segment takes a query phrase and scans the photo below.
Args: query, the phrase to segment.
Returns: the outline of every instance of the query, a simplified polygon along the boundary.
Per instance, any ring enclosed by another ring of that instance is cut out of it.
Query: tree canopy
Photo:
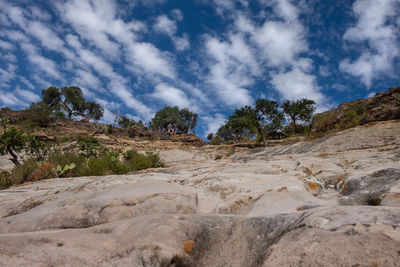
[[[295,101],[291,101],[287,100],[283,102],[282,106],[281,106],[284,113],[290,118],[293,125],[294,134],[295,133],[297,133],[297,122],[300,121],[306,122],[310,122],[313,116],[313,114],[315,110],[315,101],[303,98]]]
[[[302,99],[292,102],[286,101],[282,104],[281,109],[276,101],[261,99],[256,101],[255,106],[245,106],[237,110],[230,116],[228,121],[217,130],[216,136],[226,141],[232,140],[238,142],[242,140],[245,137],[252,139],[255,135],[257,133],[259,140],[263,140],[264,144],[267,139],[281,137],[282,135],[283,129],[289,127],[285,125],[285,118],[284,114],[288,115],[294,126],[299,121],[309,122],[312,118],[315,108],[315,104],[314,100]]]
[[[278,110],[278,102],[264,99],[259,99],[256,103],[255,107],[247,106],[235,110],[234,114],[230,116],[226,124],[224,125],[218,130],[217,135],[218,136],[225,140],[231,140],[240,141],[245,136],[252,138],[256,132],[265,143],[267,135],[271,135],[277,131],[282,127],[283,118],[282,114]]]
[[[167,106],[157,112],[154,117],[150,123],[150,128],[158,128],[160,127],[166,129],[168,126],[170,124],[178,130],[179,132],[186,133],[191,129],[195,129],[197,122],[198,114],[190,111],[186,108],[181,109],[177,106]]]
[[[60,89],[56,87],[50,87],[46,89],[42,90],[43,102],[54,112],[65,112],[70,119],[73,116],[83,116],[90,119],[98,120],[103,116],[104,110],[98,103],[92,102],[87,102],[83,96],[82,90],[78,87],[74,86],[64,87]]]

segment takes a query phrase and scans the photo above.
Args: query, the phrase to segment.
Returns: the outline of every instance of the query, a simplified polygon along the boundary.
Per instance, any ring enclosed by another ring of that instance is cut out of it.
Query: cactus
[[[61,165],[57,165],[57,166],[54,170],[55,173],[57,177],[59,177],[63,175],[66,171],[74,169],[76,167],[75,163],[70,163],[72,164],[66,165],[62,169]]]

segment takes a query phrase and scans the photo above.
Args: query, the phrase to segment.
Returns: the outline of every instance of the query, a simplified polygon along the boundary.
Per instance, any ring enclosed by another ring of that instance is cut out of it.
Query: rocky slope
[[[227,147],[198,147],[178,146],[171,142],[154,142],[125,144],[146,150],[150,145],[154,148],[163,148],[161,155],[167,163],[167,168],[147,170],[133,175],[71,178],[47,180],[11,188],[0,192],[0,265],[11,266],[21,265],[38,266],[400,266],[400,121],[388,121],[361,126],[326,136],[314,142],[299,142],[294,144],[252,149]]]
[[[392,88],[385,92],[376,94],[376,95],[370,98],[357,100],[345,103],[343,103],[338,107],[316,115],[313,120],[312,125],[312,130],[315,132],[325,132],[329,130],[350,128],[357,125],[363,125],[371,122],[393,120],[400,119],[400,87]]]

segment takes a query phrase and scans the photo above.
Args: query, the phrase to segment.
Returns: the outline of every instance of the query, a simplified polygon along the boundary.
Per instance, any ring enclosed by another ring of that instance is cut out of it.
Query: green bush
[[[102,151],[102,146],[101,148],[100,144],[96,138],[92,137],[79,137],[77,144],[80,151],[80,154],[86,157],[96,157],[100,155]]]
[[[62,178],[69,177],[92,176],[99,176],[115,174],[123,174],[148,168],[164,167],[164,163],[161,160],[158,153],[153,153],[149,152],[145,154],[139,153],[134,150],[129,150],[124,154],[119,150],[111,150],[98,145],[98,149],[102,150],[101,154],[89,153],[93,156],[87,157],[85,153],[81,154],[69,152],[62,153],[56,150],[46,157],[44,163],[38,161],[36,157],[29,158],[28,160],[24,161],[22,165],[14,168],[11,172],[4,171],[0,173],[0,190],[16,184],[21,184],[27,180],[37,168],[44,172],[38,174],[40,177],[35,178],[31,181],[58,177]],[[44,164],[51,167],[43,168]],[[91,143],[96,143],[93,139]]]
[[[125,154],[125,158],[132,168],[134,170],[140,170],[148,168],[151,168],[164,167],[164,163],[161,160],[158,153],[147,152],[146,154],[142,154],[138,152],[135,150],[128,150]]]

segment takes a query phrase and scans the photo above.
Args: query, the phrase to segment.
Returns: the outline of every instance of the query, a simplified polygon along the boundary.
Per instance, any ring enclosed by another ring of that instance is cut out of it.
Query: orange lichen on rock
[[[277,192],[288,191],[287,187],[281,187],[281,188],[277,190]]]
[[[314,182],[308,182],[308,187],[312,190],[317,190],[319,187],[320,189],[320,185]]]
[[[347,183],[345,184],[344,185],[342,189],[341,192],[342,195],[345,194],[345,193],[347,189],[348,184]]]
[[[400,198],[400,193],[397,193],[393,195],[393,198]]]
[[[184,249],[186,253],[191,255],[193,254],[194,242],[193,240],[189,240],[185,242],[184,245]]]

